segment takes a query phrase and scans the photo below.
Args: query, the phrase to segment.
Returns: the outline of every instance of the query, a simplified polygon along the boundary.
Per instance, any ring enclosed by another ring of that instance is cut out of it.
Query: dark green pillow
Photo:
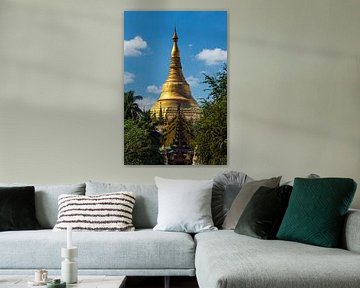
[[[325,178],[311,179],[295,178],[293,190],[289,202],[289,204],[277,235],[277,239],[295,241],[325,247],[336,247],[338,246],[344,220],[346,214],[354,196],[357,184],[352,179],[344,178]]]
[[[39,229],[40,226],[36,218],[35,209],[35,189],[31,185],[26,187],[0,187],[0,231],[22,230],[26,230]]]
[[[291,186],[286,185],[276,188],[260,187],[255,193],[247,205],[238,222],[235,229],[236,233],[262,239],[275,239],[278,230],[286,210],[292,189]]]

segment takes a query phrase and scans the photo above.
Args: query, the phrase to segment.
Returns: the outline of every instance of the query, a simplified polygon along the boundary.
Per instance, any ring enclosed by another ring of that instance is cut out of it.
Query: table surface
[[[68,284],[66,288],[121,288],[125,287],[126,276],[97,276],[79,275],[77,284]],[[6,276],[0,275],[0,288],[13,288],[36,287],[40,288],[47,287],[46,285],[40,286],[36,286],[28,285],[28,281],[33,281],[33,277],[28,275],[25,276],[17,275]],[[58,278],[50,275],[50,279]]]

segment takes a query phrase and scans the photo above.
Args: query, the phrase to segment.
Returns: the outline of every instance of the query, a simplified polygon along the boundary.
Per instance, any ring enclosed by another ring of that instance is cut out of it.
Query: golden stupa
[[[190,87],[183,75],[179,49],[177,45],[178,38],[177,33],[175,28],[173,36],[173,47],[172,47],[169,73],[167,79],[162,87],[162,91],[158,99],[151,109],[151,114],[159,118],[160,115],[169,120],[175,116],[180,105],[180,107],[185,118],[189,120],[198,118],[200,114],[200,109],[198,104],[192,96]]]

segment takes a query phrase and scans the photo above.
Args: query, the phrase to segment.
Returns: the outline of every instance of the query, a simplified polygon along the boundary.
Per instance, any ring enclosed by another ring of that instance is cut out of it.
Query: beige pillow
[[[275,177],[269,179],[265,179],[256,181],[252,181],[244,184],[234,200],[224,220],[222,227],[228,230],[234,230],[239,219],[245,208],[256,191],[262,186],[272,188],[278,187],[281,179],[281,176]]]

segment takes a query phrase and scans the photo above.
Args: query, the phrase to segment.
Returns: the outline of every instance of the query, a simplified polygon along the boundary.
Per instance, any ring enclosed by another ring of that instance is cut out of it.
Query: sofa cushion
[[[23,230],[39,229],[40,226],[36,218],[35,211],[34,186],[29,186],[27,187],[0,187],[0,231]]]
[[[229,210],[233,202],[240,190],[244,183],[252,179],[244,173],[236,171],[227,171],[214,176],[214,183],[212,191],[212,204],[211,202],[213,222],[216,227],[221,228],[224,221],[225,217]]]
[[[350,209],[347,214],[345,220],[344,227],[342,235],[341,240],[342,247],[348,250],[355,252],[360,253],[360,232],[359,234],[360,228],[360,210],[356,209]]]
[[[196,251],[195,264],[197,279],[200,288],[261,288],[265,287],[288,288],[303,288],[307,287],[316,288],[350,288],[357,287],[360,282],[360,254],[341,249],[319,247],[295,242],[275,240],[264,240],[237,234],[229,230],[221,230],[212,232],[197,234],[195,240],[197,246]]]
[[[154,228],[154,230],[183,232],[194,233],[209,231],[217,229],[213,224],[211,213],[211,203],[213,180],[189,180],[167,179],[159,177],[155,177],[155,181],[158,188],[158,193],[159,211],[157,219],[157,224]]]
[[[247,183],[243,185],[240,191],[237,195],[232,204],[230,209],[227,214],[222,225],[224,229],[230,229],[234,230],[237,223],[242,213],[252,197],[258,189],[262,186],[272,188],[278,187],[281,177],[272,177],[274,178],[252,181]]]
[[[130,191],[134,193],[136,200],[134,207],[133,214],[133,223],[136,229],[147,228],[152,228],[156,225],[157,221],[158,205],[158,197],[157,188],[155,184],[129,184],[113,183],[91,182],[91,181],[86,183],[86,195],[94,195],[113,192],[124,191]]]
[[[85,195],[85,183],[79,184],[50,185],[32,184],[25,184],[27,185],[16,183],[17,184],[0,183],[0,187],[19,186],[35,186],[35,201],[36,215],[37,219],[40,224],[41,228],[46,229],[53,228],[56,223],[58,214],[58,197],[62,194]]]
[[[129,232],[72,232],[73,245],[78,247],[78,255],[77,260],[79,270],[87,270],[106,269],[110,271],[114,269],[121,270],[150,270],[169,269],[194,269],[195,245],[191,236],[185,233],[171,232],[160,232],[148,229]],[[2,232],[0,239],[0,269],[26,269],[35,270],[41,267],[45,267],[50,270],[55,269],[60,269],[62,259],[60,253],[62,247],[66,247],[66,231],[57,232],[50,230],[38,230],[30,231]]]
[[[356,184],[352,179],[346,178],[321,178],[315,179],[295,178],[293,190],[289,201],[289,205],[277,235],[278,239],[300,242],[315,245],[327,247],[338,247],[343,225],[347,212],[355,193],[356,188]]]
[[[134,227],[132,221],[132,213],[135,201],[134,193],[123,191],[125,192],[104,193],[106,194],[88,196],[70,195],[64,194],[59,197],[59,213],[57,223],[53,229],[56,231],[66,230],[69,225],[71,226],[74,231],[92,231],[96,232],[103,231],[133,231]]]
[[[242,214],[238,222],[234,231],[237,233],[263,239],[275,239],[277,233],[286,210],[293,186],[285,185],[280,187],[274,188],[260,187],[253,196]]]

